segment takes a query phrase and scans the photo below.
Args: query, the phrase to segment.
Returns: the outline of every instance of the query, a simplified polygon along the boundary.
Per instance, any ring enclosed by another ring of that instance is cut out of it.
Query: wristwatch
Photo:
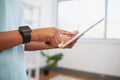
[[[20,26],[19,29],[19,31],[23,38],[23,44],[26,43],[30,42],[31,40],[31,33],[32,31],[29,26]]]

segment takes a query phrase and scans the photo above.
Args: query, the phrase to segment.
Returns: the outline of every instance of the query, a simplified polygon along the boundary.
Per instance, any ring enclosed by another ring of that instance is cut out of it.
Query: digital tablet
[[[58,47],[60,48],[64,48],[72,42],[78,38],[79,38],[85,34],[85,33],[91,29],[104,20],[104,18],[101,19],[94,24],[90,27],[84,31],[82,32],[80,32],[75,36],[67,42],[64,44],[59,44]]]

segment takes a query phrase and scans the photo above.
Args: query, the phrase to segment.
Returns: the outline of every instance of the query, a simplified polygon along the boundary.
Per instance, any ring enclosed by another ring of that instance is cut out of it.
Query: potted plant
[[[47,66],[46,67],[44,71],[44,75],[49,75],[49,71],[54,68],[57,67],[58,62],[62,59],[63,55],[62,53],[57,53],[53,55],[49,56],[51,55],[48,55],[42,51],[40,52],[42,55],[42,56],[46,57]]]

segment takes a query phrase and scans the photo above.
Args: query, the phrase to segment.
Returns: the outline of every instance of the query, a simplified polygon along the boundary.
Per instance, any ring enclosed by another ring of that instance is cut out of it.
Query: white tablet
[[[89,28],[82,32],[80,32],[74,37],[64,44],[59,44],[58,47],[60,48],[64,48],[72,42],[78,38],[79,38],[85,34],[85,33],[91,29],[104,20],[104,18],[101,19],[94,24],[90,27]]]

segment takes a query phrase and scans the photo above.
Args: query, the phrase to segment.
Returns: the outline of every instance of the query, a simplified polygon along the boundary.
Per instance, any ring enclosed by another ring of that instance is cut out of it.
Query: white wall
[[[56,12],[57,6],[56,8],[57,4],[56,5],[57,1],[58,0],[42,0],[40,1],[41,5],[41,17],[40,26],[43,27],[47,27],[56,26],[57,21],[56,20],[56,14],[57,16]]]
[[[56,8],[57,4],[57,0],[22,0],[23,3],[27,3],[31,5],[33,5],[37,7],[40,7],[40,27],[47,27],[56,26],[57,20],[56,22],[56,17],[57,13],[56,15],[57,11],[56,13],[57,6]]]
[[[64,50],[60,49],[56,50],[50,50],[49,53],[63,52],[64,54],[64,56],[62,60],[60,61],[59,66],[60,67],[72,69],[77,70],[90,72],[102,74],[112,75],[116,76],[120,76],[120,41],[106,40],[81,40],[79,41],[78,41],[76,45],[71,49]]]

